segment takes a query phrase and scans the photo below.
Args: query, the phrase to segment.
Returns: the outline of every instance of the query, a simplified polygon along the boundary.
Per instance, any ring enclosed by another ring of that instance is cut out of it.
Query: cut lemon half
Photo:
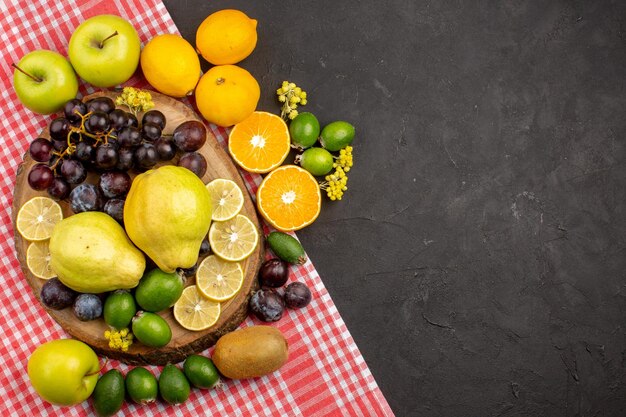
[[[38,278],[45,279],[50,279],[57,276],[51,268],[50,263],[49,241],[37,241],[29,244],[26,254],[27,262],[27,266],[31,273]]]
[[[214,254],[225,260],[235,262],[243,260],[251,254],[257,246],[259,237],[257,229],[250,219],[243,215],[239,214],[232,219],[221,222],[213,222],[209,231],[209,243]]]
[[[257,191],[257,206],[260,213],[272,226],[281,231],[292,231],[301,229],[310,224],[318,217],[321,207],[321,195],[320,186],[312,175],[307,171],[294,165],[285,165],[274,170],[266,176]]]
[[[173,306],[173,313],[176,320],[182,327],[188,330],[197,331],[204,330],[212,326],[218,321],[221,311],[220,303],[209,300],[200,293],[194,284],[184,289],[180,297]]]
[[[266,173],[281,165],[289,153],[290,147],[290,134],[287,126],[281,117],[267,112],[255,111],[248,117],[233,127],[229,135],[228,149],[235,162],[247,171],[257,173]]]
[[[33,198],[28,201],[19,209],[16,220],[16,227],[18,231],[26,240],[33,241],[41,241],[49,239],[53,229],[56,224],[63,219],[63,214],[60,205],[50,198],[38,196]]]
[[[241,288],[243,281],[243,271],[239,263],[233,262],[225,261],[213,255],[210,255],[201,262],[196,273],[196,284],[200,292],[209,299],[218,302],[223,302],[233,297]]]
[[[210,182],[206,186],[210,194],[213,211],[212,216],[212,220],[217,221],[223,221],[231,219],[239,213],[244,203],[244,198],[243,193],[239,186],[232,180],[218,178]]]

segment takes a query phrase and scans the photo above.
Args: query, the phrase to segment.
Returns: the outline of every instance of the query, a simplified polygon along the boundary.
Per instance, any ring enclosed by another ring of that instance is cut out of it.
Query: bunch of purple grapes
[[[31,188],[41,191],[46,190],[51,197],[58,200],[69,199],[73,213],[88,211],[103,211],[122,223],[124,200],[132,182],[129,171],[141,172],[152,168],[159,162],[171,161],[179,153],[178,165],[189,169],[201,178],[206,173],[207,161],[198,151],[205,143],[206,129],[203,123],[196,121],[187,121],[178,126],[171,135],[162,135],[167,121],[162,111],[154,110],[145,112],[140,122],[134,114],[116,108],[113,100],[107,97],[98,97],[85,102],[75,98],[64,105],[63,115],[52,120],[49,125],[50,140],[45,138],[37,138],[31,142],[29,150],[31,157],[37,162],[28,173],[28,182]],[[97,185],[85,182],[90,171],[99,174]]]

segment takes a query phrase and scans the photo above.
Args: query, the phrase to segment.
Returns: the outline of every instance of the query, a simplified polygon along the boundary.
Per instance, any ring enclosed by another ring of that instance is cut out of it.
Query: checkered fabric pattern
[[[0,120],[1,129],[0,162],[0,231],[4,237],[0,243],[0,274],[3,278],[0,320],[3,336],[0,342],[0,416],[34,415],[82,416],[94,413],[88,401],[72,407],[56,407],[45,402],[36,393],[29,382],[26,371],[27,360],[33,350],[45,341],[69,337],[38,303],[20,269],[15,250],[10,216],[16,170],[30,142],[52,118],[36,115],[20,105],[12,85],[12,62],[18,62],[22,56],[33,50],[50,49],[67,56],[67,47],[70,35],[81,22],[94,15],[110,13],[120,15],[130,21],[137,30],[143,43],[156,34],[179,32],[164,6],[159,0],[102,0],[60,1],[44,0],[32,1],[5,0],[0,3],[1,39],[3,62],[1,69],[3,116]],[[289,359],[286,365],[271,375],[251,380],[227,381],[222,390],[193,390],[189,400],[180,406],[170,406],[160,401],[148,406],[138,406],[127,402],[119,414],[137,416],[170,415],[279,416],[388,416],[393,415],[312,263],[308,261],[304,266],[292,267],[292,280],[305,282],[312,290],[315,298],[307,308],[295,311],[290,309],[275,326],[283,332],[289,342]],[[253,197],[262,177],[241,172]],[[213,126],[209,126],[222,145],[226,144],[229,130]],[[108,361],[103,372],[114,367],[126,373],[131,367],[116,361]],[[148,85],[136,74],[127,84],[142,87]],[[92,93],[94,88],[81,83],[80,95]],[[242,326],[262,323],[250,318]],[[159,375],[161,367],[148,367],[155,375]],[[211,355],[211,348],[201,354]],[[266,234],[271,230],[264,225]]]

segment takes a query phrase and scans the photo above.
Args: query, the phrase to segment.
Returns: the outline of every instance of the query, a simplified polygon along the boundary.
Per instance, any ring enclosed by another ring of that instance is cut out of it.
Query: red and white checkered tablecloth
[[[3,237],[0,243],[0,275],[3,280],[0,307],[0,324],[3,335],[0,341],[0,416],[52,415],[79,416],[93,414],[89,401],[72,407],[56,407],[45,402],[35,392],[28,379],[26,365],[31,352],[43,342],[68,336],[38,303],[20,269],[15,250],[10,216],[16,170],[29,143],[52,118],[28,112],[19,102],[12,86],[12,62],[18,62],[23,55],[36,49],[51,49],[67,56],[67,47],[70,35],[80,23],[91,16],[108,13],[120,15],[134,24],[144,45],[152,36],[162,33],[179,33],[165,7],[159,0],[75,0],[71,1],[47,0],[33,1],[5,0],[0,3],[2,63],[0,68],[3,111],[0,140],[0,231]],[[288,339],[290,356],[286,365],[271,375],[251,380],[227,381],[223,390],[193,390],[189,400],[180,406],[170,406],[160,401],[149,406],[138,406],[127,402],[119,414],[139,416],[164,415],[293,416],[389,416],[393,414],[375,381],[312,263],[308,261],[305,265],[292,269],[292,280],[304,281],[312,290],[315,298],[307,308],[295,311],[291,309],[276,325]],[[256,192],[261,176],[241,173],[252,195]],[[227,129],[210,126],[221,144],[227,140]],[[125,373],[131,368],[116,361],[109,361],[104,370],[116,368]],[[137,75],[125,85],[146,86],[145,82]],[[81,96],[93,92],[93,88],[82,83],[80,91]],[[249,318],[242,326],[261,323]],[[160,372],[160,367],[149,367],[157,376]]]

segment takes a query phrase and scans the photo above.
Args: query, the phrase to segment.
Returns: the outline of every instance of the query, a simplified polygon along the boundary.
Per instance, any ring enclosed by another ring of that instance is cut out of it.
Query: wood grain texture
[[[241,262],[244,273],[244,282],[240,291],[235,297],[222,304],[222,313],[217,323],[210,328],[199,332],[192,332],[183,328],[175,321],[171,309],[159,313],[169,324],[172,330],[172,339],[169,344],[162,348],[150,348],[136,341],[126,353],[110,349],[103,335],[108,328],[103,319],[86,322],[80,322],[69,308],[59,311],[46,308],[47,312],[72,336],[89,344],[99,354],[131,364],[148,364],[159,365],[179,362],[189,355],[203,350],[213,345],[220,336],[237,328],[248,314],[248,302],[252,292],[258,285],[256,277],[264,252],[263,238],[255,250],[246,260]],[[244,192],[244,206],[240,212],[250,218],[262,237],[262,231],[253,202],[237,169],[228,155],[217,141],[214,135],[207,128],[207,141],[199,151],[208,161],[208,169],[202,179],[205,184],[216,178],[227,178],[233,180]],[[162,134],[171,134],[177,125],[187,120],[202,120],[192,109],[181,102],[155,92],[151,92],[156,109],[164,113],[168,121]],[[20,207],[31,198],[38,195],[47,196],[46,192],[33,191],[28,185],[27,178],[31,166],[35,163],[27,152],[18,169],[15,185],[12,217],[13,225]],[[35,295],[40,302],[40,291],[45,281],[32,275],[26,265],[26,251],[29,243],[16,232],[15,245],[22,270]],[[94,94],[85,98],[87,99],[105,95],[114,99],[118,93],[108,91]],[[73,214],[67,201],[60,202],[65,217]],[[90,173],[87,182],[97,183],[97,174]],[[186,285],[195,284],[195,278],[188,278]],[[41,137],[50,138],[47,129],[42,132]],[[170,163],[176,163],[178,156]],[[141,120],[142,113],[137,118]]]

